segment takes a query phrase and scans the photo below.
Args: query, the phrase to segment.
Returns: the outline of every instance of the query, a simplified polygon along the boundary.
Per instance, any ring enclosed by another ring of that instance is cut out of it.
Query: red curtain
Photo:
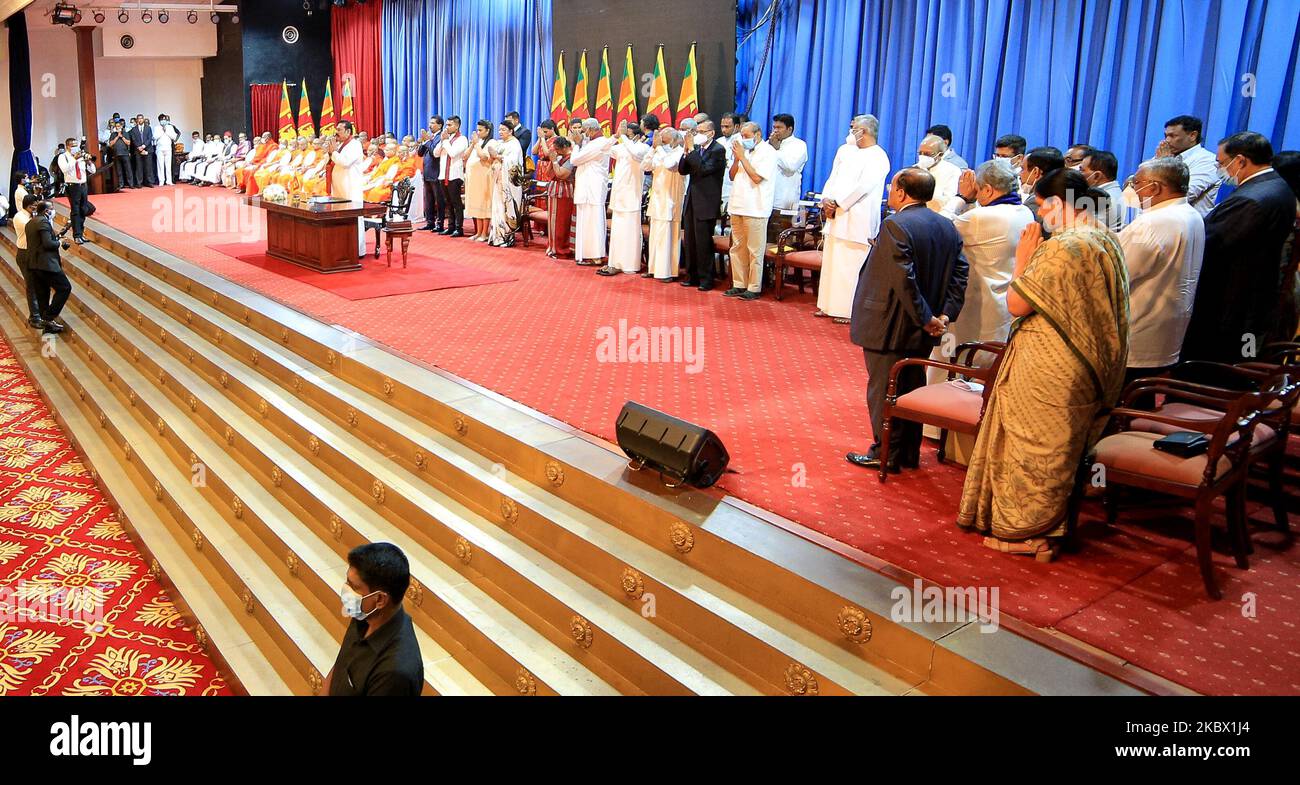
[[[281,97],[281,84],[251,84],[252,133],[254,137],[268,131],[275,135],[278,129],[279,109]]]
[[[341,120],[344,77],[349,74],[352,78],[352,98],[358,129],[376,135],[384,131],[381,59],[382,3],[377,1],[331,8],[332,53],[334,64],[333,102]]]

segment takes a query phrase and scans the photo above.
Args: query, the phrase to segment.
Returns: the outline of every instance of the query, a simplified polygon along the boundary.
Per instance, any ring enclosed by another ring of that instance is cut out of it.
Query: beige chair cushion
[[[1094,450],[1095,462],[1102,464],[1108,468],[1194,487],[1200,485],[1207,465],[1207,455],[1203,454],[1190,458],[1182,458],[1156,449],[1151,445],[1164,435],[1150,432],[1127,431],[1109,436],[1101,440]],[[1217,466],[1215,479],[1222,477],[1232,466],[1227,458],[1220,457]]]
[[[1171,402],[1155,410],[1161,414],[1205,423],[1205,432],[1209,433],[1224,416],[1222,412],[1184,402]],[[1164,435],[1187,430],[1190,428],[1139,418],[1133,420],[1130,427],[1135,430]],[[1276,434],[1275,429],[1263,424],[1257,424],[1252,435],[1252,444],[1272,441]],[[1235,443],[1237,437],[1235,433],[1229,439],[1229,444]]]
[[[969,389],[963,382],[955,380],[938,384],[927,385],[899,397],[894,408],[894,416],[902,416],[908,413],[938,416],[966,423],[974,429],[979,425],[982,403],[982,395]]]

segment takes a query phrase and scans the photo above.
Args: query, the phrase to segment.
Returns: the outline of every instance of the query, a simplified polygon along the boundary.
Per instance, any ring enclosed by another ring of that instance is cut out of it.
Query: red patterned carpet
[[[0,338],[0,695],[226,695],[232,692],[124,532],[91,477],[12,354],[12,348]]]
[[[715,429],[731,451],[735,471],[720,483],[726,491],[888,563],[947,586],[999,586],[1003,613],[1041,627],[1052,627],[1196,690],[1217,693],[1300,692],[1300,552],[1289,539],[1272,544],[1261,534],[1249,572],[1238,571],[1225,554],[1215,556],[1225,601],[1209,602],[1200,586],[1188,523],[1177,510],[1155,525],[1090,526],[1083,550],[1048,566],[992,552],[953,524],[964,472],[960,467],[939,465],[927,449],[920,470],[891,479],[887,485],[843,460],[845,451],[867,447],[869,434],[862,355],[847,339],[847,328],[811,316],[811,295],[746,302],[628,276],[602,279],[589,269],[549,260],[536,244],[530,249],[499,249],[419,232],[411,250],[517,280],[513,282],[354,301],[238,261],[208,246],[251,239],[236,232],[164,231],[178,207],[229,196],[222,192],[159,189],[96,197],[97,219],[328,322],[340,324],[610,441],[615,417],[625,400],[635,400]],[[604,333],[622,334],[621,328],[679,327],[702,339],[700,354],[675,362],[609,362],[599,351]],[[1252,592],[1258,600],[1256,616],[1244,615],[1241,597]]]

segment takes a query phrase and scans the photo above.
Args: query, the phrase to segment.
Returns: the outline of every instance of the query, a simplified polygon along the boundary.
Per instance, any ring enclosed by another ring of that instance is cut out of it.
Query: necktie
[[[75,164],[76,178],[79,183],[83,178],[81,160],[76,158]]]
[[[449,176],[452,163],[450,155],[448,157],[447,166],[443,176],[443,180],[444,185],[449,184]],[[454,134],[449,137],[449,141],[454,141],[455,136]]]

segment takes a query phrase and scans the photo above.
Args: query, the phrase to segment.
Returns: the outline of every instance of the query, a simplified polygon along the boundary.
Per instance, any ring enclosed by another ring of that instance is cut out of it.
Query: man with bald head
[[[892,366],[904,358],[927,356],[962,311],[969,269],[961,239],[951,221],[925,206],[934,196],[935,180],[927,171],[911,166],[900,171],[893,179],[887,203],[894,213],[882,222],[878,239],[862,268],[852,305],[851,341],[863,348],[868,372],[867,400],[874,442],[866,453],[848,453],[845,458],[852,464],[878,470],[884,461],[882,441],[890,438],[886,470],[918,466],[921,437],[921,424],[901,421],[886,424],[882,417]],[[896,393],[901,396],[924,385],[925,376],[921,366],[907,366],[898,375]]]
[[[942,138],[934,134],[928,134],[922,140],[919,146],[916,167],[928,171],[935,179],[936,183],[934,197],[927,206],[940,213],[957,193],[962,170],[958,166],[946,159],[948,147]]]
[[[682,222],[686,279],[680,283],[684,286],[696,286],[701,292],[713,289],[715,275],[714,262],[713,229],[720,215],[722,183],[726,167],[726,151],[715,138],[716,133],[713,122],[706,119],[698,123],[695,133],[686,140],[685,154],[678,165],[679,172],[690,178],[686,191]]]
[[[1199,211],[1189,203],[1190,174],[1186,163],[1177,156],[1150,159],[1141,165],[1129,184],[1129,200],[1140,204],[1141,213],[1119,232],[1118,236],[1129,278],[1130,298],[1130,335],[1126,384],[1133,379],[1157,375],[1177,363],[1192,312],[1205,248],[1205,223]]]
[[[859,115],[852,119],[848,139],[837,151],[830,174],[822,190],[822,212],[825,217],[823,259],[815,316],[830,316],[840,323],[848,323],[860,271],[879,229],[881,218],[881,204],[890,164],[888,156],[878,144],[879,122],[873,115]]]
[[[576,214],[574,259],[579,266],[602,266],[606,260],[606,203],[608,192],[609,166],[614,138],[603,136],[599,121],[588,117],[583,122],[583,145],[573,153],[570,163],[574,168],[574,202]]]

